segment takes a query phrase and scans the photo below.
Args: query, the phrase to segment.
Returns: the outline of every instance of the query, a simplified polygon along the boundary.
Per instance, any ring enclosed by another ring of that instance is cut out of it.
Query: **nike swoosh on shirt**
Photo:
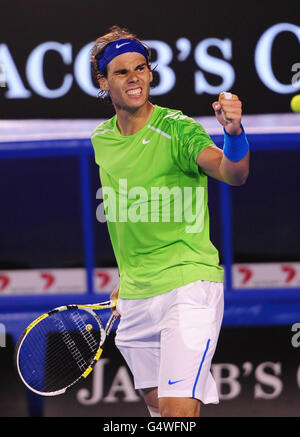
[[[171,381],[169,378],[168,384],[171,385],[178,383],[183,381],[184,379],[179,380],[175,381]]]
[[[116,47],[118,49],[123,46],[130,43],[131,42],[127,42],[123,43],[119,45],[117,42]]]
[[[142,139],[144,140],[142,142],[144,145],[149,143],[151,140]]]

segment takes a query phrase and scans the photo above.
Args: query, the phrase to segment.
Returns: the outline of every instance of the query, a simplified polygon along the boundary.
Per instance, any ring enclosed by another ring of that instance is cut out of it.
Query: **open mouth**
[[[142,93],[142,89],[141,87],[137,87],[139,88],[130,89],[126,91],[127,95],[130,96],[135,97],[139,97]]]

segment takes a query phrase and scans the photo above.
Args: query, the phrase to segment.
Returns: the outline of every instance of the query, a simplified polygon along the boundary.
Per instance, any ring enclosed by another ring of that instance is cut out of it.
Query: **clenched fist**
[[[212,103],[212,106],[215,112],[216,117],[220,123],[225,129],[229,135],[239,135],[242,131],[241,127],[242,111],[242,103],[237,95],[223,92],[219,96],[219,100]]]

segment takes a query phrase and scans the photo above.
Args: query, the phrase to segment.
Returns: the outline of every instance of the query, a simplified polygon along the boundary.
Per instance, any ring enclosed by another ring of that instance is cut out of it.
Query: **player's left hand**
[[[233,94],[231,99],[224,98],[224,94],[222,92],[219,96],[219,100],[212,103],[212,106],[215,112],[215,115],[217,119],[224,128],[229,135],[239,135],[242,131],[241,127],[242,111],[242,103],[237,95]]]
[[[110,295],[110,300],[113,300],[118,299],[119,292],[120,286],[120,282],[114,289]],[[121,317],[120,313],[116,310],[116,307],[113,307],[112,309],[112,313],[117,317]]]

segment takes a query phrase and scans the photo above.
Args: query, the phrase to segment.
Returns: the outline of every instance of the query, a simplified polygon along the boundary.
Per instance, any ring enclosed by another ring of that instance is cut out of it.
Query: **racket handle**
[[[114,324],[114,323],[118,317],[119,316],[117,316],[112,313],[106,325],[105,330],[107,336],[109,335]]]
[[[229,92],[224,92],[226,91],[222,92],[221,91],[220,97],[226,99],[232,99],[232,94]],[[231,120],[226,118],[224,111],[222,109],[221,113],[222,112],[223,119],[227,122],[225,123],[230,123],[231,121]]]
[[[221,93],[220,96],[222,98],[228,99],[232,99],[232,94],[229,92],[225,92],[225,91]]]

